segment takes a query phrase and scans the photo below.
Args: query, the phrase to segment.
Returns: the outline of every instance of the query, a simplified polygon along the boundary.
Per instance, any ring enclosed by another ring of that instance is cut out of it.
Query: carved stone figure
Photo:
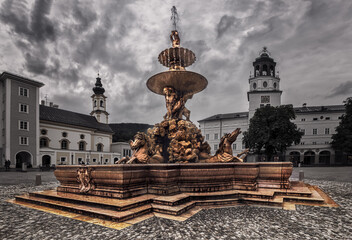
[[[94,185],[92,182],[91,174],[92,168],[84,167],[82,167],[77,170],[77,180],[79,184],[79,188],[80,192],[85,193],[89,192],[92,189],[94,189]]]
[[[180,46],[180,38],[178,34],[178,32],[179,31],[175,30],[171,32],[170,39],[172,43],[172,47],[175,48],[181,47]]]
[[[237,138],[240,133],[241,133],[240,128],[235,129],[232,133],[228,133],[223,136],[220,141],[219,148],[216,153],[215,156],[209,158],[204,161],[207,162],[212,163],[217,162],[243,162],[243,160],[247,155],[249,151],[248,149],[247,149],[238,155],[233,157],[233,153],[231,145]]]
[[[186,101],[191,98],[192,98],[192,95],[187,95],[183,96],[172,87],[165,87],[163,90],[166,104],[167,112],[164,117],[165,120],[178,119],[182,119],[182,116],[185,116],[188,121],[190,120],[190,110],[188,110],[185,106]]]
[[[156,155],[153,159],[154,152],[152,148],[151,141],[148,135],[144,133],[140,132],[139,132],[134,136],[134,140],[130,142],[130,146],[133,152],[132,156],[130,157],[125,157],[115,162],[116,164],[125,163],[129,164],[134,163],[153,163],[160,162]]]

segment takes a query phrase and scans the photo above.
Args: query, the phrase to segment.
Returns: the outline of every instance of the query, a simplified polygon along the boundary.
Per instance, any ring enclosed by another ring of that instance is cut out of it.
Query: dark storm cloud
[[[3,26],[0,30],[0,50],[7,58],[0,57],[0,66],[6,70],[10,65],[24,75],[46,82],[41,92],[52,96],[53,101],[63,108],[84,113],[90,113],[92,88],[95,82],[96,71],[100,70],[108,101],[108,110],[111,122],[142,122],[153,123],[160,121],[165,112],[164,97],[150,92],[144,85],[149,77],[165,69],[158,64],[157,57],[160,51],[170,46],[168,34],[171,28],[170,17],[170,6],[164,1],[65,0],[55,1],[46,1],[32,0],[28,2],[5,0],[0,7],[0,20]],[[280,85],[284,93],[282,99],[284,103],[301,104],[302,99],[310,104],[337,104],[349,94],[345,88],[351,92],[349,71],[352,33],[352,2],[347,0],[335,2],[327,0],[299,0],[293,1],[263,0],[210,1],[205,4],[198,0],[177,3],[180,16],[181,45],[192,50],[196,54],[197,60],[188,70],[200,73],[208,79],[208,88],[187,102],[187,106],[192,112],[191,119],[195,121],[213,114],[247,110],[248,73],[252,70],[252,63],[263,46],[267,46],[277,64],[282,80]],[[322,94],[318,96],[311,94],[313,90]]]
[[[47,40],[54,41],[56,40],[56,30],[53,23],[52,22],[48,17],[52,4],[52,0],[36,0],[33,9],[31,13],[31,19],[30,28],[32,33],[32,37],[33,37],[38,41],[43,41]]]
[[[26,64],[25,64],[28,70],[29,71],[33,73],[40,74],[44,73],[46,69],[46,59],[41,57],[42,56],[34,56],[27,52],[24,56],[26,61]]]
[[[186,41],[182,44],[186,47],[192,50],[195,54],[197,58],[200,58],[203,54],[204,53],[210,50],[210,48],[204,40],[196,40],[194,41]]]
[[[83,4],[85,3],[77,0],[73,3],[72,14],[73,16],[77,22],[77,24],[76,28],[80,31],[84,31],[88,29],[89,29],[93,22],[97,20],[97,15],[95,11],[94,13],[94,9],[90,9],[89,6]]]
[[[329,97],[341,96],[350,95],[351,97],[352,93],[352,81],[348,81],[348,82],[343,83],[338,86],[332,90],[330,95]]]
[[[25,38],[33,43],[37,41],[47,41],[45,40],[54,41],[56,38],[56,30],[54,25],[48,17],[51,8],[52,2],[51,0],[36,0],[33,7],[32,11],[27,10],[26,2],[7,0],[1,5],[0,14],[0,18],[3,23],[8,24],[11,28],[13,33],[18,34]]]
[[[51,0],[36,0],[31,11],[27,9],[25,2],[7,0],[2,5],[0,11],[0,17],[1,21],[9,26],[15,39],[15,44],[22,50],[25,62],[24,65],[28,71],[37,74],[43,74],[53,76],[53,73],[58,71],[60,64],[59,60],[57,59],[51,64],[47,64],[49,53],[45,42],[52,42],[56,40],[57,34],[53,22],[48,17],[52,4]]]
[[[232,16],[225,15],[223,16],[222,16],[218,24],[217,25],[217,38],[219,38],[235,24],[236,20],[237,20],[236,17]]]

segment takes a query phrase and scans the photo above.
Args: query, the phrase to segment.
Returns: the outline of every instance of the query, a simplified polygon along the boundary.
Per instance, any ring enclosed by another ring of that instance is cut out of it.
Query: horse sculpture
[[[193,142],[188,140],[181,134],[182,126],[180,126],[172,140],[168,149],[170,156],[169,162],[174,162],[185,163],[189,162],[212,163],[241,162],[243,162],[244,158],[248,155],[249,150],[247,149],[236,156],[233,157],[232,144],[237,138],[241,132],[239,127],[231,133],[228,133],[223,136],[220,141],[219,148],[214,156],[210,156],[209,151],[202,149],[208,145],[206,142],[199,146],[192,146]],[[160,152],[161,150],[159,144],[151,140],[151,139],[146,133],[138,132],[130,142],[131,149],[134,151],[131,157],[125,157],[115,162],[115,164],[124,164],[141,163],[145,164],[152,163],[161,163],[165,160]],[[153,135],[161,135],[160,131],[156,131],[164,128],[158,127],[154,129]],[[182,125],[180,121],[178,125]]]
[[[128,164],[137,163],[157,163],[162,162],[162,159],[161,159],[156,156],[154,158],[154,153],[151,147],[151,141],[148,135],[142,132],[137,132],[137,133],[134,137],[134,141],[130,140],[130,146],[133,152],[131,157],[127,156],[115,162],[115,164],[120,164],[124,163]]]
[[[211,163],[220,162],[224,162],[222,163],[229,162],[243,162],[244,158],[248,155],[249,149],[247,149],[242,152],[236,156],[233,156],[233,153],[231,145],[237,138],[240,133],[241,133],[240,128],[235,129],[232,133],[228,133],[223,136],[220,141],[219,148],[214,156],[204,160],[203,162]]]

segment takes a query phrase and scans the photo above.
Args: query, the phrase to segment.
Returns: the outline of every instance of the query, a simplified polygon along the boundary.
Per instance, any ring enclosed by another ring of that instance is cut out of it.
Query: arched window
[[[79,150],[81,151],[85,151],[85,149],[86,143],[84,141],[80,141],[82,142],[79,142]]]
[[[304,153],[304,165],[309,165],[314,164],[315,158],[315,153],[312,151],[308,151]]]
[[[61,143],[61,149],[68,149],[68,141],[66,140],[62,140]]]
[[[263,65],[263,69],[262,74],[264,76],[268,75],[267,72],[268,74],[268,70],[267,65]]]
[[[330,155],[331,155],[330,151],[323,151],[319,153],[319,163],[322,164],[326,164],[326,165],[330,164]]]
[[[103,150],[103,146],[100,142],[98,145],[97,143],[97,150],[98,152],[102,152]]]
[[[275,71],[274,66],[271,65],[270,68],[270,76],[275,76]]]
[[[100,107],[103,107],[104,102],[102,101],[104,100],[100,100]]]
[[[255,68],[255,77],[259,76],[259,66],[258,64]]]
[[[48,147],[48,139],[46,138],[40,138],[40,148],[47,147]]]

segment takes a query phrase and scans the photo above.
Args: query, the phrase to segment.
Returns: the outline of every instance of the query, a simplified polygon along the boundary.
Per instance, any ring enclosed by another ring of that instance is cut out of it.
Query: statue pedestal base
[[[162,217],[173,219],[184,220],[191,216],[203,208],[252,204],[276,207],[293,210],[296,204],[303,204],[334,207],[339,206],[317,187],[300,182],[290,182],[289,178],[292,172],[292,163],[287,162],[279,163],[238,163],[178,164],[118,165],[58,166],[55,175],[60,182],[60,186],[55,190],[31,193],[16,197],[14,203],[45,211],[57,209],[61,212],[73,213],[114,222],[125,222],[143,215],[149,217],[156,215]]]

